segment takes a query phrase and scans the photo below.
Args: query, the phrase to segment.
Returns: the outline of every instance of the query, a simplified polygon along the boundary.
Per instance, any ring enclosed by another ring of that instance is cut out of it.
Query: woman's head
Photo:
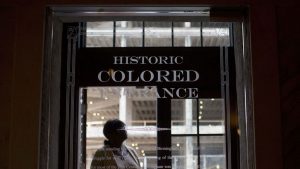
[[[127,133],[125,129],[125,123],[118,119],[112,119],[114,120],[109,120],[104,124],[103,133],[106,138],[111,142],[117,144],[121,143],[120,144],[127,139]]]

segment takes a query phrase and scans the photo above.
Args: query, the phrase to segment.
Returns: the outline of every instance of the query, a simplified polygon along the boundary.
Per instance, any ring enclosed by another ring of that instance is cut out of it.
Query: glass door
[[[76,109],[66,109],[72,119],[70,125],[74,125],[72,129],[69,139],[74,141],[71,147],[73,154],[70,158],[74,159],[72,165],[79,169],[90,169],[96,152],[104,146],[105,137],[103,131],[104,125],[108,120],[119,119],[125,123],[128,137],[124,143],[136,152],[140,167],[146,169],[159,168],[192,169],[196,168],[207,169],[213,168],[220,169],[227,169],[231,168],[232,161],[237,160],[235,154],[237,150],[232,143],[232,118],[235,111],[235,99],[234,86],[235,71],[229,67],[234,67],[234,57],[229,35],[230,29],[230,23],[175,22],[117,21],[107,21],[103,22],[93,22],[65,24],[65,29],[69,33],[74,33],[75,37],[68,39],[66,53],[70,57],[67,61],[73,64],[68,68],[72,84],[66,93],[70,99],[66,103],[72,102]]]

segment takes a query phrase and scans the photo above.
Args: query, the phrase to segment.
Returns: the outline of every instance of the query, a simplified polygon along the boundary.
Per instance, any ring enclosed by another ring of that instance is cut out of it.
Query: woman
[[[91,169],[140,169],[140,163],[138,159],[137,153],[131,148],[123,144],[123,143],[127,138],[127,133],[125,129],[125,123],[117,119],[113,119],[115,120],[108,120],[105,124],[103,130],[103,134],[108,139],[104,141],[104,146],[100,149],[97,150],[93,158],[91,165]]]

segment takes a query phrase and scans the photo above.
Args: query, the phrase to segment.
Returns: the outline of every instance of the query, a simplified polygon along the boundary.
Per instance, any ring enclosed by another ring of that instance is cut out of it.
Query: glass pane
[[[198,149],[200,154],[200,169],[226,169],[225,146],[225,136],[200,136],[199,140],[200,144],[200,149],[198,148],[197,143],[197,137],[187,136],[189,137],[172,137],[172,167],[176,169],[196,169],[198,165]]]
[[[200,46],[201,44],[200,36],[201,32],[200,27],[200,23],[196,22],[174,22],[174,46],[187,47],[196,46]]]
[[[198,154],[197,141],[197,137],[194,137],[191,136],[187,137],[172,137],[172,168],[177,169],[197,169],[198,163]]]
[[[86,47],[113,47],[113,26],[114,26],[113,22],[87,22],[87,30],[86,43]]]
[[[218,22],[203,22],[202,28],[203,46],[230,46],[230,30],[229,32],[230,23]]]
[[[148,47],[159,47],[172,46],[172,26],[171,22],[145,22],[145,46]]]
[[[225,137],[223,136],[200,136],[200,168],[203,169],[226,169],[225,142]]]
[[[206,136],[199,136],[200,142],[200,162],[201,168],[206,169],[214,168],[219,169],[226,169],[226,165],[225,161],[226,161],[225,155],[226,149],[225,140],[225,136],[213,136],[216,134],[221,135],[225,135],[225,127],[224,123],[225,119],[224,100],[222,99],[217,99],[213,98],[211,99],[199,99],[199,118],[198,116],[200,127],[199,125],[199,130],[200,134],[206,134]]]
[[[200,134],[223,134],[225,133],[225,129],[224,120],[225,119],[224,100],[222,99],[217,99],[211,98],[213,99],[199,99],[199,118],[198,116],[200,126],[199,127]]]
[[[128,136],[127,140],[125,142],[126,145],[132,147],[138,155],[141,166],[147,166],[147,168],[155,168],[157,160],[156,153],[156,139],[157,141],[156,132],[156,88],[152,87],[151,89],[147,88],[123,87],[89,87],[87,90],[87,112],[86,145],[86,169],[90,169],[92,160],[96,151],[104,146],[104,140],[107,140],[103,133],[103,127],[107,120],[114,119],[119,119],[125,123]]]
[[[142,22],[128,21],[117,21],[116,24],[116,47],[142,47],[143,33],[143,24]]]
[[[172,99],[171,104],[171,134],[197,134],[197,104],[196,99]]]

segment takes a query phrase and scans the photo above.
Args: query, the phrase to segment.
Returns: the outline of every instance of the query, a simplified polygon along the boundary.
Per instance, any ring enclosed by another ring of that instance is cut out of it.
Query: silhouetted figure
[[[123,144],[123,143],[127,138],[127,132],[125,128],[126,124],[121,121],[117,119],[113,119],[115,120],[108,120],[105,124],[103,130],[103,134],[108,139],[104,141],[104,146],[96,151],[91,164],[91,168],[89,169],[140,169],[140,164],[137,153],[134,150],[134,149]]]

